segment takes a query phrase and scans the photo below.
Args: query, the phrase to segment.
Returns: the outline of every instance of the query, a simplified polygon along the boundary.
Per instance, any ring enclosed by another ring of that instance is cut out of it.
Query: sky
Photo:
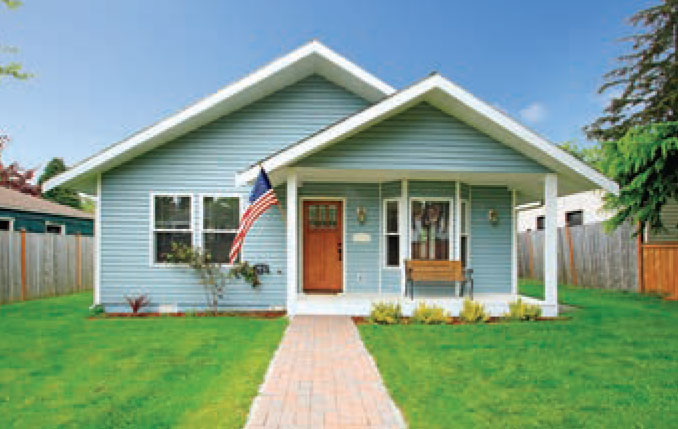
[[[315,38],[398,89],[436,71],[557,143],[574,140],[586,144],[581,128],[601,114],[609,96],[596,94],[604,73],[615,67],[615,58],[629,48],[619,39],[633,32],[626,19],[635,12],[656,2],[641,0],[398,1],[296,1],[74,0],[24,0],[23,6],[11,11],[0,5],[0,45],[18,47],[19,53],[0,52],[0,64],[18,60],[34,77],[28,81],[0,80],[0,134],[9,134],[12,140],[2,160],[19,162],[26,167],[44,166],[54,156],[62,157],[70,165],[179,110]]]

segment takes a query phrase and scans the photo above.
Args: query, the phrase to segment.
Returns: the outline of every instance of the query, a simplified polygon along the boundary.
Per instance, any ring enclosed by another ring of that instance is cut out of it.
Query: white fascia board
[[[42,189],[46,191],[85,175],[98,174],[105,170],[108,163],[124,155],[131,157],[144,152],[147,144],[149,149],[163,143],[163,138],[168,137],[165,141],[175,137],[190,129],[190,120],[195,119],[246,90],[256,90],[257,85],[282,72],[304,59],[313,56],[326,61],[359,81],[361,85],[370,90],[371,99],[380,94],[382,98],[394,93],[395,89],[353,63],[328,48],[318,41],[313,40],[290,53],[274,61],[245,77],[173,115],[147,128],[85,160],[59,175],[45,182]]]
[[[492,107],[443,77],[435,74],[358,113],[295,145],[261,162],[264,168],[268,172],[291,164],[299,159],[323,148],[342,138],[345,138],[367,126],[399,111],[399,108],[423,98],[433,90],[439,90],[479,116],[484,122],[494,124],[531,147],[538,150],[563,167],[574,172],[611,193],[618,193],[618,185],[583,162],[554,145],[500,111]],[[252,181],[258,173],[259,167],[254,166],[236,175],[236,183],[242,184]]]
[[[617,184],[585,163],[553,144],[502,112],[489,105],[442,76],[437,75],[439,88],[468,107],[501,127],[523,141],[540,150],[554,160],[596,184],[607,191],[615,194],[620,191]]]

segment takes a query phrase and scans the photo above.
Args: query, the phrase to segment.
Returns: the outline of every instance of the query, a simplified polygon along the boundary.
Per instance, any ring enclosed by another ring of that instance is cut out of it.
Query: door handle
[[[342,243],[340,242],[338,243],[337,244],[338,259],[341,263],[343,254]]]

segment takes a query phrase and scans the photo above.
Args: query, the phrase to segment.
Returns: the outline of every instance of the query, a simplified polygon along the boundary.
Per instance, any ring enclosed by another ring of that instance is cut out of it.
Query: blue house
[[[290,314],[367,314],[373,301],[399,301],[407,313],[421,300],[431,301],[458,313],[462,301],[453,287],[433,286],[415,297],[406,296],[405,259],[457,260],[474,269],[475,299],[483,302],[492,314],[502,314],[517,296],[516,212],[529,203],[545,204],[545,299],[537,302],[547,315],[557,315],[556,197],[597,188],[617,192],[616,184],[519,123],[436,73],[398,91],[315,40],[198,102],[87,159],[46,183],[44,188],[66,185],[98,196],[95,303],[103,304],[107,311],[125,311],[124,294],[130,290],[144,290],[163,312],[204,307],[204,293],[193,270],[166,261],[172,242],[204,248],[224,264],[254,179],[263,165],[274,185],[283,210],[268,210],[252,228],[244,244],[241,260],[270,267],[258,288],[233,280],[219,304],[224,310],[285,309]]]

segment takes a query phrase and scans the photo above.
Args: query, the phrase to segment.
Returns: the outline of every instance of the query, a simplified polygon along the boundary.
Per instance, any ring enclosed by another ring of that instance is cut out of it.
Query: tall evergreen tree
[[[80,209],[81,207],[81,199],[76,191],[72,189],[63,187],[56,187],[42,194],[43,198],[51,200],[58,203]],[[40,185],[55,176],[67,170],[66,166],[62,158],[53,158],[46,166],[38,181]]]
[[[599,90],[599,94],[614,89],[622,89],[621,95],[613,98],[605,109],[605,114],[584,129],[590,140],[607,141],[620,139],[630,129],[637,125],[643,125],[654,122],[678,121],[678,0],[663,0],[661,4],[639,11],[629,19],[632,26],[644,28],[641,32],[623,40],[632,42],[632,52],[618,58],[621,65],[604,76],[606,81]]]

